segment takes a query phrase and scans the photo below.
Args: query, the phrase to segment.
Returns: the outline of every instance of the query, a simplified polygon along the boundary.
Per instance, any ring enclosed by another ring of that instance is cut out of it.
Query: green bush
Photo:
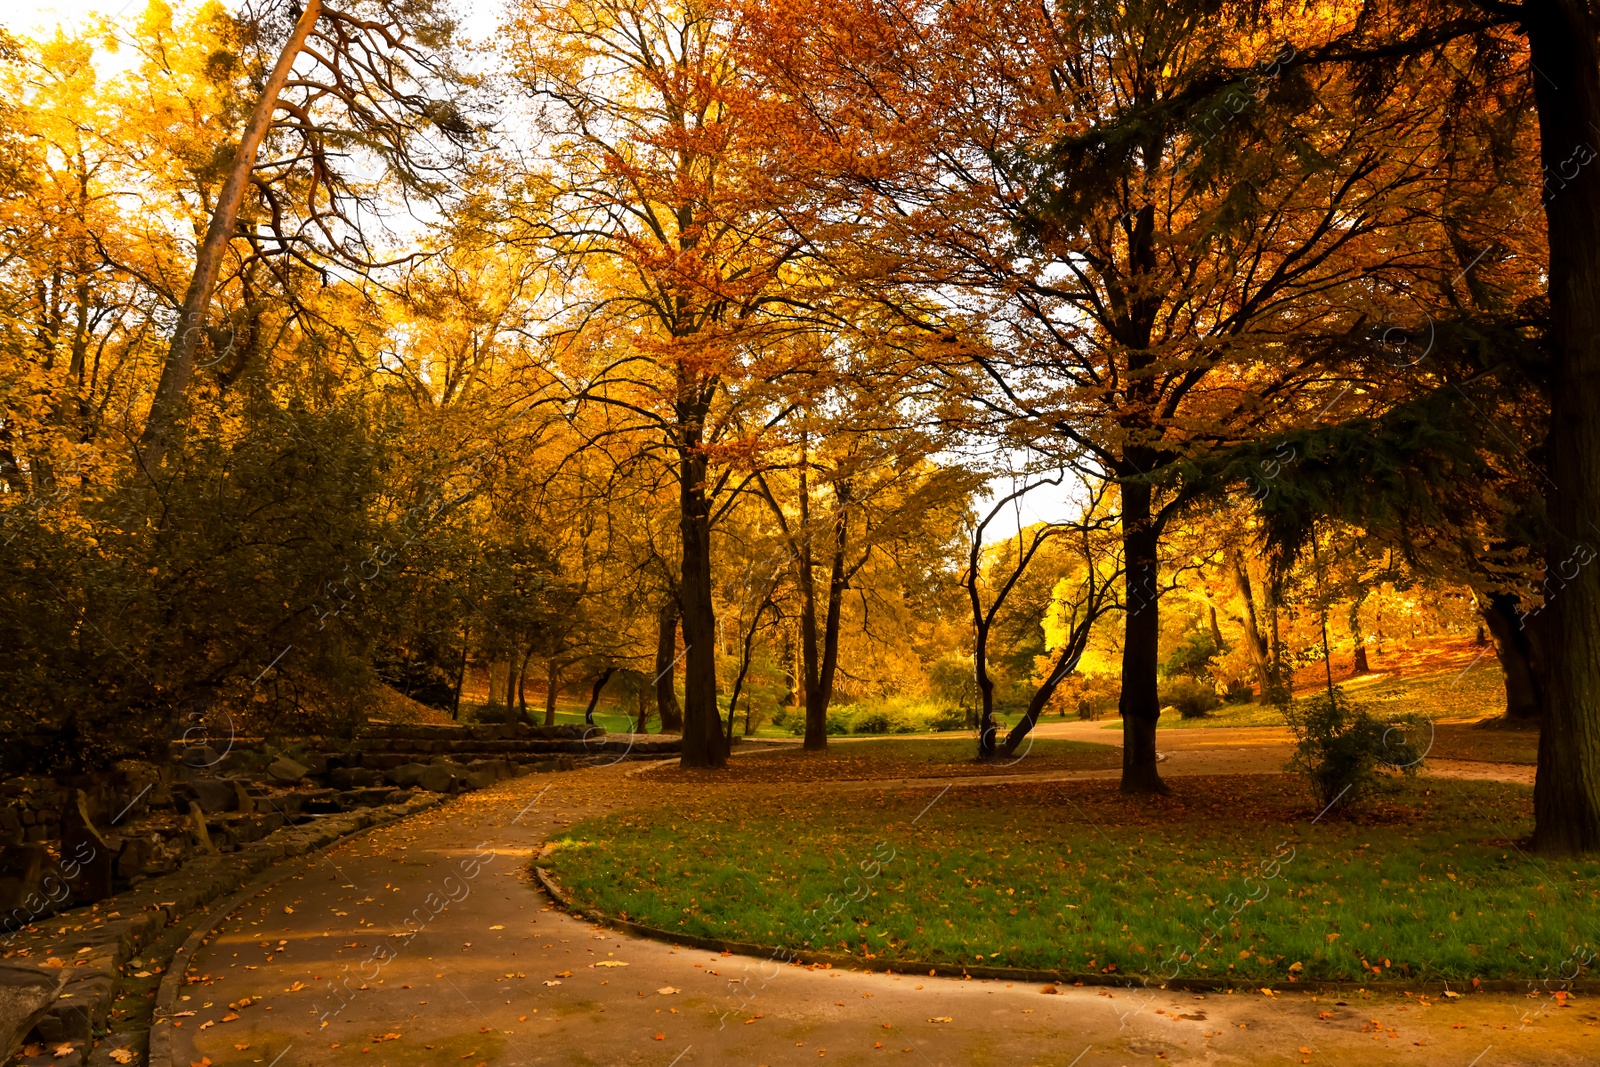
[[[884,705],[880,705],[856,715],[852,724],[852,732],[861,735],[904,734],[917,732],[923,728],[922,724],[905,709]]]
[[[1158,699],[1163,707],[1170,706],[1175,707],[1184,719],[1202,718],[1219,705],[1219,699],[1211,684],[1187,677],[1176,677],[1161,682],[1158,688]]]
[[[1162,674],[1172,678],[1181,677],[1204,679],[1210,675],[1211,662],[1221,650],[1213,642],[1209,631],[1202,629],[1193,629],[1186,633],[1161,668]]]
[[[959,707],[946,706],[935,709],[927,720],[927,729],[935,731],[955,731],[964,729],[969,726],[969,714],[966,709]]]
[[[1339,689],[1297,702],[1284,711],[1298,744],[1288,768],[1305,776],[1323,807],[1338,801],[1353,803],[1372,791],[1387,770],[1414,775],[1428,748],[1426,743],[1431,736],[1431,722],[1411,714],[1382,720],[1362,705],[1351,702]]]

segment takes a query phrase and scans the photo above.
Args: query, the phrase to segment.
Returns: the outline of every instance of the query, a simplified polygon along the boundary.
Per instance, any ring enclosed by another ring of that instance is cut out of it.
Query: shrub
[[[1083,720],[1093,720],[1117,708],[1120,696],[1120,682],[1117,678],[1092,674],[1086,675],[1075,672],[1063,680],[1052,701],[1052,706],[1058,705],[1064,710],[1070,708]]]
[[[1209,631],[1202,628],[1190,630],[1185,634],[1162,667],[1162,673],[1170,677],[1185,677],[1201,679],[1210,676],[1212,660],[1222,651],[1213,642]]]
[[[936,731],[953,731],[965,729],[969,726],[969,714],[967,710],[960,707],[946,706],[935,710],[928,721],[928,729]]]
[[[863,735],[903,734],[916,732],[919,728],[919,724],[910,713],[900,708],[881,705],[855,715],[851,728],[853,733]]]
[[[966,709],[976,708],[979,700],[973,662],[970,656],[947,653],[930,663],[928,669],[928,681],[934,697],[943,703]]]
[[[852,723],[852,732],[859,734],[866,734],[871,735],[893,733],[893,717],[889,711],[880,707],[865,712],[855,717]]]
[[[1306,776],[1320,804],[1326,807],[1339,800],[1354,802],[1371,792],[1387,769],[1413,775],[1426,753],[1425,734],[1431,734],[1431,722],[1411,714],[1382,720],[1363,705],[1351,702],[1338,688],[1292,705],[1284,712],[1298,744],[1288,768]]]
[[[1166,680],[1158,687],[1158,696],[1161,706],[1174,706],[1183,718],[1188,719],[1203,717],[1219,705],[1219,700],[1212,685],[1192,678],[1180,677]]]

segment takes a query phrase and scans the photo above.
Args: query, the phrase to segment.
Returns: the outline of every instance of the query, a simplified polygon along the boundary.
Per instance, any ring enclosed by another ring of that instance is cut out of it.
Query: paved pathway
[[[907,1065],[1342,1064],[1495,1065],[1593,1063],[1600,1054],[1600,1019],[1587,1000],[1480,994],[1433,1002],[1395,995],[1338,998],[1295,992],[1194,995],[1151,989],[1068,988],[1043,996],[1038,985],[810,969],[665,945],[609,932],[551,907],[526,870],[540,842],[574,821],[613,807],[652,810],[660,786],[617,767],[511,780],[303,862],[304,872],[262,895],[229,921],[194,963],[201,981],[187,986],[176,1033],[177,1063],[300,1065],[679,1065],[842,1063]]]

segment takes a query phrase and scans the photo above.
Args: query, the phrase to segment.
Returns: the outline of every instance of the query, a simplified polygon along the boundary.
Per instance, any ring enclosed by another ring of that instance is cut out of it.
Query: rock
[[[468,772],[462,780],[463,786],[474,790],[486,788],[495,784],[498,779],[492,771],[486,770]]]
[[[110,896],[114,891],[114,866],[118,846],[113,846],[93,825],[89,817],[87,797],[82,790],[74,790],[62,815],[60,861],[62,869],[73,889],[73,895],[78,902],[92,903]]]
[[[211,778],[197,778],[183,784],[182,789],[190,798],[198,802],[202,810],[209,814],[224,812],[235,808],[239,802],[235,784],[230,780]]]
[[[388,771],[385,776],[387,780],[396,786],[403,788],[415,786],[419,783],[426,766],[418,763],[407,763]]]
[[[491,781],[497,781],[503,778],[510,777],[510,771],[509,764],[502,760],[476,760],[466,765],[469,773],[483,773],[491,776]]]
[[[117,856],[115,870],[117,877],[126,880],[142,873],[154,858],[155,850],[153,842],[147,838],[133,837],[125,839]]]
[[[369,768],[358,767],[335,769],[329,773],[329,783],[338,789],[368,788],[378,784],[380,780],[379,772]]]
[[[442,762],[428,765],[419,776],[417,784],[424,790],[437,793],[447,793],[452,791],[458,779],[456,774],[450,765]]]
[[[8,916],[17,909],[28,910],[25,902],[35,895],[40,886],[48,851],[42,843],[8,845],[0,849],[0,912]],[[8,934],[12,931],[9,925],[3,929]]]
[[[197,802],[191,801],[189,805],[189,813],[190,830],[194,837],[197,847],[207,852],[217,852],[216,846],[212,842],[204,814]]]
[[[332,770],[345,764],[336,756],[324,753],[306,755],[304,762],[308,774],[314,777],[320,777],[327,774]]]
[[[51,973],[37,967],[0,962],[0,1062],[8,1062],[23,1040],[55,1002],[68,970],[63,968]]]
[[[375,807],[388,803],[393,791],[388,786],[377,786],[352,789],[340,794],[340,800],[346,810],[358,807]]]
[[[307,776],[308,770],[305,766],[287,757],[281,756],[267,767],[267,774],[274,780],[284,784],[294,784]]]
[[[255,799],[240,781],[234,780],[232,784],[235,791],[236,809],[242,813],[248,814],[255,812]]]

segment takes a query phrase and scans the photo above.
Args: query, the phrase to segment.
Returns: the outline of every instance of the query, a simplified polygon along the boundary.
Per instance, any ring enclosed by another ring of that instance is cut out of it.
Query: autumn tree
[[[758,48],[765,74],[798,102],[799,179],[848,193],[884,299],[988,372],[990,409],[1019,445],[1058,442],[1088,458],[1119,486],[1126,578],[1121,711],[1124,722],[1124,790],[1162,791],[1154,748],[1160,551],[1165,528],[1199,491],[1187,474],[1229,449],[1317,419],[1332,406],[1381,409],[1392,398],[1362,370],[1371,353],[1372,325],[1398,318],[1405,288],[1437,258],[1406,238],[1426,221],[1421,205],[1437,187],[1424,155],[1437,102],[1414,83],[1395,78],[1355,121],[1349,80],[1336,71],[1303,68],[1282,44],[1285,26],[1191,5],[883,5],[868,3],[770,8]],[[1219,71],[1249,72],[1253,95],[1223,123],[1197,124],[1173,102],[1235,85],[1215,82]]]
[[[175,318],[166,355],[139,441],[148,466],[158,466],[171,440],[206,331],[218,286],[243,282],[259,263],[270,272],[293,262],[321,273],[369,271],[389,258],[379,239],[384,194],[437,199],[447,188],[447,170],[461,161],[461,151],[477,143],[477,129],[460,108],[465,80],[451,65],[452,20],[436,3],[359,0],[336,6],[308,0],[304,4],[271,2],[248,12],[235,24],[228,49],[215,51],[209,60],[239,84],[254,82],[253,101],[239,93],[223,116],[224,128],[238,129],[237,140],[218,151],[198,207],[206,221]]]
[[[732,474],[720,457],[748,453],[793,404],[775,388],[800,360],[815,355],[806,345],[774,344],[774,329],[787,336],[795,328],[791,309],[804,302],[794,264],[801,247],[777,206],[757,195],[753,172],[765,162],[752,150],[738,69],[729,49],[729,15],[714,4],[668,0],[595,0],[556,4],[530,0],[515,7],[509,22],[512,70],[548,146],[548,162],[529,161],[522,183],[526,243],[546,248],[569,277],[567,306],[555,331],[567,344],[557,373],[577,408],[608,408],[607,441],[628,440],[673,469],[679,495],[680,569],[676,592],[684,643],[685,673],[683,762],[688,766],[721,766],[727,749],[719,727],[711,528]]]

